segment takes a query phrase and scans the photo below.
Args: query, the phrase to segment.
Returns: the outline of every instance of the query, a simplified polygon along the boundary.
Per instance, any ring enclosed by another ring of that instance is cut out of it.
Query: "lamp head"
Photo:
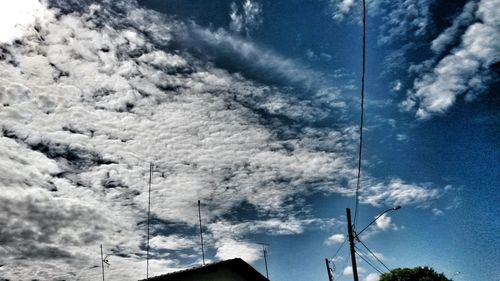
[[[397,205],[399,206],[395,206],[393,209],[393,210],[397,210],[401,209],[401,206]]]

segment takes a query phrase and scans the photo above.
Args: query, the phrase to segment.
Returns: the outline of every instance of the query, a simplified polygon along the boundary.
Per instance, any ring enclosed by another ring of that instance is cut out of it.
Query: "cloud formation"
[[[23,33],[33,28],[34,26],[34,22],[37,17],[42,17],[45,12],[45,9],[38,0],[21,0],[10,3],[8,8],[1,9],[0,14],[0,43],[7,43],[12,41],[17,38],[21,37]]]
[[[369,274],[365,277],[364,281],[378,281],[380,277],[380,275],[376,273],[371,273]]]
[[[415,80],[413,88],[409,92],[406,100],[400,105],[406,110],[416,109],[416,116],[421,119],[427,119],[434,115],[443,114],[452,107],[460,96],[464,96],[465,101],[470,101],[476,98],[494,78],[495,74],[491,72],[491,66],[497,63],[500,59],[500,43],[496,38],[500,36],[500,13],[495,7],[499,4],[499,0],[482,0],[477,5],[477,10],[475,10],[476,4],[470,3],[466,5],[463,12],[452,25],[434,40],[431,47],[433,51],[439,54],[459,35],[457,31],[460,26],[470,23],[460,37],[460,43],[447,54],[438,60],[434,66],[429,69],[419,71],[419,77]],[[433,64],[432,60],[426,63]]]
[[[255,1],[250,0],[246,0],[242,5],[238,5],[236,2],[232,2],[230,8],[230,13],[229,15],[231,20],[230,25],[230,29],[237,33],[244,32],[248,37],[252,31],[256,29],[261,25],[263,21],[262,14],[262,5]],[[241,12],[239,11],[241,7]]]
[[[0,157],[0,206],[0,239],[5,242],[0,247],[0,273],[3,278],[26,280],[36,274],[39,280],[86,278],[93,281],[99,276],[98,245],[102,243],[112,265],[107,270],[111,280],[139,279],[144,272],[148,169],[148,162],[154,162],[152,186],[152,227],[150,275],[160,274],[198,263],[197,220],[196,201],[201,199],[208,246],[215,252],[214,257],[223,259],[246,253],[244,257],[249,263],[261,257],[255,244],[240,241],[252,234],[286,235],[302,233],[308,228],[335,224],[335,220],[318,219],[303,211],[306,197],[318,192],[353,195],[351,182],[355,174],[352,155],[356,134],[353,127],[339,123],[331,126],[315,126],[311,120],[322,120],[342,107],[342,99],[323,88],[313,100],[291,96],[289,89],[260,83],[229,72],[175,47],[179,34],[187,25],[124,1],[95,4],[85,2],[51,1],[42,18],[36,18],[34,29],[28,29],[18,41],[0,47],[0,143],[4,149]],[[397,202],[404,204],[418,204],[433,198],[433,189],[406,184],[400,180],[390,184],[379,183],[367,190],[363,202],[375,205]],[[241,57],[249,59],[263,50],[241,39],[199,28],[199,36],[214,45],[229,45]],[[302,83],[313,81],[309,73],[288,60],[263,52],[271,71]],[[233,215],[245,207],[254,215],[250,219]]]
[[[327,241],[326,239],[325,244],[330,245],[339,244],[344,242],[346,237],[344,234],[334,234],[327,238]]]
[[[354,0],[330,0],[329,4],[332,11],[332,18],[338,21],[342,21],[349,13],[353,7],[354,5]]]

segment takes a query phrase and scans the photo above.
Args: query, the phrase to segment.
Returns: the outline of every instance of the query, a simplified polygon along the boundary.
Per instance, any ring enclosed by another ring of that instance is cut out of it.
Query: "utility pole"
[[[356,261],[354,245],[354,233],[351,221],[351,216],[350,209],[346,208],[347,219],[348,227],[348,235],[350,246],[351,259],[352,263],[352,268],[354,281],[359,281],[358,276]]]
[[[100,246],[101,257],[102,273],[102,280],[105,281],[104,270],[104,263],[103,252],[102,243]]]
[[[333,278],[331,270],[330,265],[328,258],[325,258],[326,266],[328,275],[329,281],[333,281]]]

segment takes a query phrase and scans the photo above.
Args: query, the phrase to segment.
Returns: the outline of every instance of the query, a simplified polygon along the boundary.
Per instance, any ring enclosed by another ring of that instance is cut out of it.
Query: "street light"
[[[372,222],[371,222],[364,228],[359,232],[354,235],[357,240],[358,236],[370,226],[374,223],[384,214],[388,212],[397,210],[401,209],[401,205],[400,207],[399,205],[392,208],[386,210],[382,212],[378,215],[375,218]]]
[[[346,214],[348,225],[348,235],[350,247],[351,259],[352,264],[353,274],[354,281],[358,281],[359,280],[358,275],[355,254],[355,239],[359,241],[358,236],[360,234],[370,226],[378,219],[384,214],[390,211],[398,210],[402,207],[401,206],[398,206],[391,208],[384,211],[375,217],[375,219],[371,222],[357,234],[354,232],[352,224],[351,217],[350,209],[346,207]]]

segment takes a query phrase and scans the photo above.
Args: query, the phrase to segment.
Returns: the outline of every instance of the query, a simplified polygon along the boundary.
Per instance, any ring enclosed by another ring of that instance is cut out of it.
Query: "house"
[[[246,262],[239,258],[236,258],[206,265],[166,274],[149,278],[147,281],[270,281]]]

